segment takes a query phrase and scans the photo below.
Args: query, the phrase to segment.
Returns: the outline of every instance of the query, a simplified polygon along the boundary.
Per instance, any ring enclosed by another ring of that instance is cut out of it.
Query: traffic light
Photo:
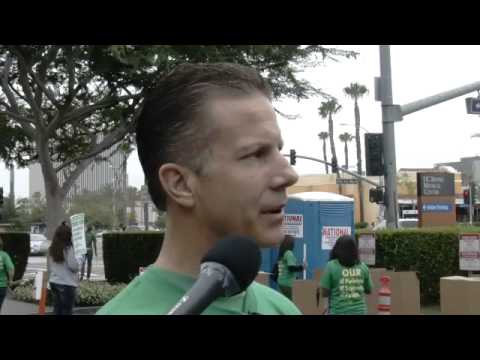
[[[477,185],[474,183],[472,183],[470,187],[472,202],[472,204],[478,204],[479,202],[478,195],[479,197]]]
[[[332,162],[331,160],[332,166],[332,173],[338,173],[338,163],[336,158],[332,158]]]
[[[366,170],[366,176],[380,176],[384,175],[383,145],[383,133],[365,133],[365,148]]]
[[[480,99],[478,98],[466,98],[467,114],[480,114]]]
[[[463,194],[464,204],[469,205],[470,203],[470,193],[468,189],[467,189],[463,191]]]
[[[0,207],[2,207],[4,203],[3,192],[3,187],[0,187]]]
[[[296,151],[293,149],[291,149],[290,152],[290,164],[292,165],[296,165]]]
[[[373,188],[369,190],[369,201],[373,203],[382,204],[384,203],[384,194],[382,188]]]

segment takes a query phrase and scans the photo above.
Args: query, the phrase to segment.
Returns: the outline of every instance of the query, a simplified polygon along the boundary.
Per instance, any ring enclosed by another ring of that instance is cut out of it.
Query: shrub
[[[102,306],[119,293],[122,289],[126,287],[126,284],[110,284],[104,281],[95,281],[91,282],[87,281],[82,281],[77,289],[76,304],[77,307]],[[28,281],[18,286],[13,291],[14,298],[15,300],[38,304],[38,300],[35,300],[33,294],[33,281]],[[48,290],[46,306],[53,306],[53,299],[52,292]]]
[[[4,251],[8,253],[11,258],[14,265],[15,266],[14,281],[22,279],[26,269],[30,252],[30,237],[29,233],[17,232],[7,232],[5,233],[1,233],[0,235],[3,241],[4,247]]]
[[[157,258],[161,248],[164,234],[160,232],[120,232],[116,233],[107,233],[103,235],[103,254],[105,273],[105,277],[109,283],[129,283],[138,273],[139,267],[145,267],[153,263]]]
[[[439,302],[439,285],[441,277],[462,274],[459,268],[459,232],[457,228],[450,229],[382,230],[376,232],[376,267],[383,267],[397,271],[414,271],[418,272],[420,283],[421,303],[425,305]]]
[[[355,229],[364,229],[368,228],[369,224],[366,222],[358,222],[356,223],[355,224]]]

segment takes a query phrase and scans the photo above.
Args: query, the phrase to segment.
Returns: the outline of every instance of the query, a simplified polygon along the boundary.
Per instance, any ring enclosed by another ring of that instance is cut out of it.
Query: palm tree
[[[367,87],[358,83],[351,83],[349,87],[345,87],[344,90],[345,94],[354,100],[355,131],[356,129],[355,135],[357,158],[357,173],[362,176],[362,157],[360,137],[360,112],[358,104],[358,99],[368,93]],[[359,191],[360,219],[361,222],[364,222],[364,211],[363,206],[364,201],[363,196],[363,185],[362,181],[359,181],[358,186]]]
[[[320,140],[322,140],[323,144],[323,157],[325,162],[327,162],[326,145],[326,140],[329,136],[329,133],[327,132],[320,132],[318,135]],[[326,163],[325,166],[326,174],[329,174],[328,166]]]
[[[348,169],[348,142],[352,141],[353,140],[353,136],[347,132],[345,132],[339,136],[340,141],[344,142],[345,161],[345,168]]]
[[[338,164],[335,148],[334,139],[333,126],[333,122],[332,115],[337,113],[341,108],[341,106],[336,99],[332,99],[327,101],[322,102],[320,107],[318,108],[320,116],[324,119],[328,118],[329,128],[329,135],[332,157],[332,163],[337,162]],[[339,170],[337,168],[337,175],[339,174]]]

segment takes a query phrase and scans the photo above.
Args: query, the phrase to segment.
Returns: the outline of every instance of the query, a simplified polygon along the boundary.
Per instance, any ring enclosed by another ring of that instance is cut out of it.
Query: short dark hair
[[[175,69],[159,80],[157,86],[147,94],[137,123],[136,136],[139,157],[145,176],[151,199],[159,210],[166,211],[166,194],[158,178],[158,170],[164,163],[173,162],[187,167],[196,173],[201,175],[208,151],[209,136],[213,128],[199,116],[209,96],[219,94],[232,96],[259,92],[271,100],[272,94],[269,84],[257,71],[249,67],[237,64],[225,63],[213,63],[207,64],[199,63],[178,65]]]
[[[3,250],[3,246],[4,247],[1,235],[0,236],[0,250]]]
[[[356,241],[352,236],[348,235],[343,235],[338,238],[330,253],[330,260],[338,259],[341,265],[345,267],[351,267],[359,263],[359,258],[357,245]]]

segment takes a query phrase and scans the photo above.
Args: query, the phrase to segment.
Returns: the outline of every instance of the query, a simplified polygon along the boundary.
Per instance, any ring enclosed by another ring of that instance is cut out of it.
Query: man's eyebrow
[[[259,148],[268,147],[272,146],[272,143],[263,141],[257,141],[251,143],[240,146],[237,151],[240,153]],[[278,144],[278,148],[281,149],[283,148],[284,144],[283,140],[279,140],[281,141]]]

